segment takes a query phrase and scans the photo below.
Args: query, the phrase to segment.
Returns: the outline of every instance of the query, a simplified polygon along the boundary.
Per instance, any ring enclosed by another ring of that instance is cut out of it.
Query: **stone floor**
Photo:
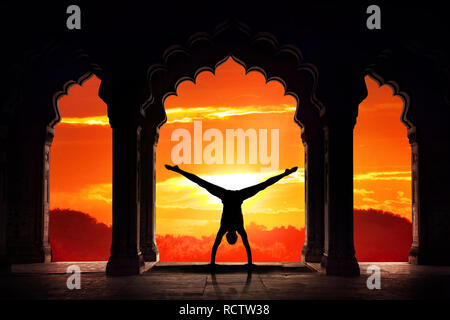
[[[237,264],[223,264],[217,266],[215,273],[211,273],[208,265],[200,263],[166,263],[148,264],[146,272],[140,275],[121,277],[107,277],[104,273],[106,262],[63,262],[59,263],[19,265],[12,265],[12,274],[0,276],[0,299],[64,299],[87,300],[100,299],[104,300],[129,299],[145,300],[150,299],[187,299],[204,300],[227,299],[287,300],[298,299],[361,299],[365,300],[380,299],[450,299],[450,267],[426,266],[418,266],[405,263],[360,263],[361,276],[351,278],[327,276],[322,272],[313,270],[315,266],[307,267],[299,263],[284,263],[256,264],[252,273],[248,274],[246,266]],[[368,290],[366,283],[369,276],[366,271],[369,265],[375,265],[381,268],[381,290]],[[69,276],[66,272],[67,266],[77,264],[81,271],[81,289],[68,290],[66,283]]]

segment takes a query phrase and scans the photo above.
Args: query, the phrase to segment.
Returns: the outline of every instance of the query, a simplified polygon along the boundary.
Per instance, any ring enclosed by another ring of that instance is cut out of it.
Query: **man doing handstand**
[[[236,231],[240,235],[247,252],[248,262],[249,266],[253,265],[251,251],[246,232],[244,228],[243,216],[241,206],[245,200],[255,195],[269,186],[275,183],[284,177],[296,171],[297,167],[286,169],[283,173],[270,178],[265,181],[255,185],[238,190],[228,190],[204,180],[193,174],[185,171],[176,166],[165,165],[166,169],[176,172],[180,174],[204,188],[211,194],[221,199],[223,206],[223,210],[220,227],[218,232],[212,249],[211,260],[211,265],[215,265],[215,258],[217,249],[221,242],[223,235],[226,235],[227,242],[232,245],[236,243],[237,239]]]

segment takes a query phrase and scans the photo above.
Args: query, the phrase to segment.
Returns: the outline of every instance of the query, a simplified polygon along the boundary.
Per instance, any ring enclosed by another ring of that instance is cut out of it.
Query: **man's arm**
[[[217,197],[222,198],[226,190],[225,189],[221,187],[211,183],[203,179],[202,179],[194,174],[190,173],[179,168],[178,165],[174,166],[172,166],[165,164],[166,169],[173,171],[180,174],[202,187],[206,189],[208,192]]]
[[[241,189],[240,191],[242,199],[244,200],[253,196],[257,194],[257,193],[274,184],[284,177],[294,172],[299,168],[295,167],[294,167],[290,169],[287,169],[281,174],[272,177],[263,182],[247,188]]]

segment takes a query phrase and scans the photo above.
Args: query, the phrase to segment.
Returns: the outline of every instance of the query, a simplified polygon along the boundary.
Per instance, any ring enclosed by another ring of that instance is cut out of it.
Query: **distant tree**
[[[107,260],[110,254],[111,238],[111,228],[102,223],[98,223],[96,219],[85,213],[68,209],[56,209],[50,211],[50,222],[49,233],[50,243],[52,247],[52,257],[53,261],[100,261]]]
[[[53,261],[100,261],[109,259],[111,240],[111,228],[85,213],[68,209],[55,209],[50,212],[50,238],[53,254]],[[366,210],[355,209],[354,216],[354,239],[357,260],[362,262],[393,261],[407,261],[411,242],[412,229],[410,221],[395,214],[372,209]],[[255,262],[299,261],[304,240],[304,229],[300,230],[291,226],[275,228],[269,230],[264,226],[251,223],[247,227],[248,236],[253,245],[253,256]],[[209,262],[211,246],[214,241],[214,235],[199,238],[185,235],[157,235],[157,244],[159,248],[161,261],[186,261]],[[217,261],[246,262],[245,250],[240,240],[237,245],[233,246],[223,243],[217,257]]]

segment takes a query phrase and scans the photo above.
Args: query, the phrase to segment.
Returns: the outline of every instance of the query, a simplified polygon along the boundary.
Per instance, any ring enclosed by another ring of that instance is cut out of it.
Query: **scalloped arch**
[[[262,32],[252,35],[249,28],[244,23],[227,21],[217,27],[213,33],[209,34],[204,32],[196,33],[189,38],[186,46],[178,45],[171,46],[164,51],[161,63],[150,65],[147,73],[149,96],[141,108],[141,113],[156,122],[158,127],[162,126],[167,120],[164,108],[165,98],[177,94],[177,89],[181,82],[188,81],[195,83],[198,76],[201,72],[208,71],[214,74],[216,69],[230,57],[244,67],[246,74],[252,71],[257,71],[263,74],[266,82],[276,81],[282,84],[286,95],[292,95],[297,100],[297,108],[294,120],[303,128],[303,123],[299,111],[300,97],[314,107],[319,114],[323,114],[325,110],[322,104],[317,98],[315,93],[318,80],[318,69],[312,64],[304,61],[303,56],[299,48],[293,45],[286,45],[280,46],[275,36],[266,32]]]
[[[376,61],[368,66],[365,71],[368,75],[372,76],[375,81],[381,86],[386,84],[393,90],[393,94],[401,98],[404,104],[400,120],[404,124],[408,131],[414,132],[416,130],[416,126],[408,117],[408,113],[410,109],[410,96],[407,92],[400,90],[401,86],[399,82],[395,80],[396,76],[396,62],[392,60],[394,55],[392,50],[384,50],[375,57]]]
[[[97,64],[90,62],[89,57],[87,53],[81,50],[77,51],[76,62],[81,62],[85,59],[88,61],[84,63],[83,70],[80,72],[75,72],[71,79],[67,81],[62,85],[62,89],[53,94],[52,101],[52,105],[55,116],[48,125],[49,127],[54,128],[61,120],[61,115],[59,109],[58,102],[61,97],[68,94],[69,89],[74,85],[83,85],[86,80],[90,79],[93,75],[97,75],[101,80],[102,71],[101,67]]]
[[[400,97],[404,104],[401,116],[401,122],[406,126],[408,130],[415,127],[413,123],[407,118],[407,114],[410,106],[410,99],[407,93],[400,90],[400,86],[397,81],[391,80],[386,80],[375,71],[372,71],[368,73],[377,82],[379,86],[384,85],[388,85],[393,91],[394,95]]]
[[[70,88],[74,85],[80,85],[80,86],[84,84],[84,82],[91,78],[93,74],[93,73],[89,71],[87,72],[81,76],[76,81],[72,80],[67,81],[63,86],[62,90],[55,93],[52,100],[53,104],[53,108],[56,115],[56,117],[50,122],[49,127],[54,128],[61,120],[61,116],[58,103],[60,98],[63,96],[68,95],[68,92]]]

